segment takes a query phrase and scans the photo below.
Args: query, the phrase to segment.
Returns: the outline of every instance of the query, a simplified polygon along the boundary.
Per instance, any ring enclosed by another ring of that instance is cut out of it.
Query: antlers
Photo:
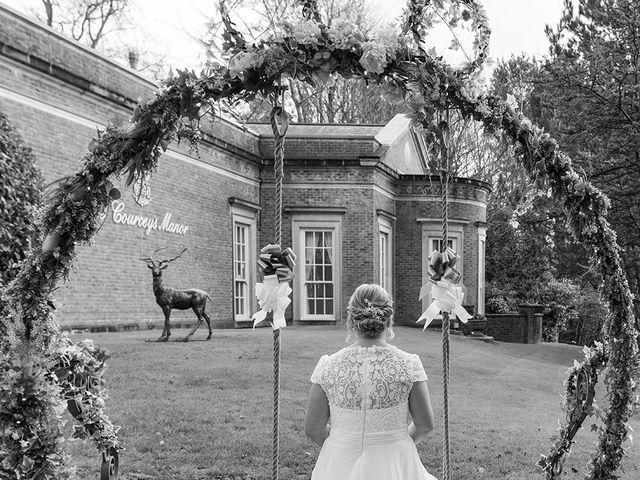
[[[170,259],[165,259],[161,260],[156,264],[153,257],[156,253],[169,247],[162,247],[155,250],[149,257],[145,258],[140,258],[140,260],[144,261],[151,267],[162,267],[175,260],[181,257],[183,253],[187,251],[186,247],[176,256]]]

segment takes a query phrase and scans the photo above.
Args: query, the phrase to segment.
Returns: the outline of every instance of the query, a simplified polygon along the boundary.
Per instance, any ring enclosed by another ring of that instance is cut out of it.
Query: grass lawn
[[[201,328],[190,343],[145,343],[145,338],[157,338],[159,331],[89,334],[97,345],[113,353],[106,376],[110,392],[108,413],[115,424],[123,425],[119,435],[125,449],[120,456],[120,480],[167,479],[201,480],[218,479],[243,480],[270,479],[271,465],[272,391],[272,332],[268,327],[255,330],[215,330],[212,341],[199,341],[207,335]],[[547,453],[561,415],[561,396],[567,368],[581,356],[581,348],[558,344],[528,345],[484,342],[456,336],[451,341],[450,423],[452,479],[543,479],[535,464],[541,453]],[[319,449],[304,436],[302,429],[310,375],[321,354],[334,352],[345,345],[343,327],[288,327],[282,332],[281,441],[281,480],[309,479]],[[423,462],[432,475],[441,476],[442,413],[441,342],[439,333],[397,326],[394,343],[401,348],[419,354],[429,377],[429,385],[436,416],[436,429],[418,448]],[[592,422],[587,419],[586,428],[576,436],[577,443],[565,465],[563,478],[582,478],[596,437],[587,428]],[[99,457],[92,444],[75,441],[68,448],[82,479],[99,479]],[[640,478],[640,449],[637,443],[627,443],[628,452],[620,479],[633,480]],[[174,330],[172,338],[182,338],[187,330]],[[604,405],[602,384],[595,398]],[[632,421],[635,432],[640,432],[640,417]],[[75,335],[74,340],[84,339],[88,335]]]

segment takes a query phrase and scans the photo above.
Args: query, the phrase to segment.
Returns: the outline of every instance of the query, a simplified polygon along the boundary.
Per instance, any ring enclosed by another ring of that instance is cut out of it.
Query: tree
[[[45,10],[45,18],[36,12],[36,16],[50,26],[58,29],[62,32],[68,34],[73,38],[93,48],[97,48],[102,39],[109,34],[120,29],[120,23],[127,13],[129,6],[129,0],[41,0]]]
[[[487,240],[487,310],[496,313],[512,311],[522,302],[533,302],[545,305],[543,320],[543,340],[592,345],[594,341],[601,341],[605,312],[597,290],[600,280],[585,261],[590,256],[583,246],[575,243],[566,227],[566,213],[517,167],[512,153],[509,148],[493,182],[494,188],[489,199],[487,217],[489,226]],[[545,125],[549,118],[542,102],[543,93],[539,80],[541,73],[539,61],[523,56],[513,57],[498,63],[493,73],[491,89],[493,94],[505,100],[539,124]]]
[[[498,64],[493,77],[493,93],[513,102],[530,118],[560,139],[561,147],[570,152],[578,168],[611,199],[610,218],[625,252],[625,266],[632,290],[637,293],[640,285],[639,223],[640,201],[636,193],[640,187],[639,137],[640,105],[640,88],[638,70],[640,55],[640,15],[633,1],[588,1],[566,2],[562,19],[555,29],[547,28],[547,34],[551,43],[550,56],[539,62],[523,57],[514,57]],[[551,248],[553,275],[563,290],[566,280],[580,286],[580,295],[573,296],[597,314],[580,313],[580,317],[588,319],[586,323],[571,322],[575,340],[593,340],[602,311],[597,305],[593,289],[601,280],[582,259],[589,256],[582,246],[572,242],[564,226],[564,213],[548,203],[544,195],[532,196],[533,190],[522,193],[513,178],[508,175],[494,193],[502,196],[502,202],[491,201],[490,209],[499,206],[504,209],[510,204],[529,205],[528,214],[508,217],[510,222],[517,221],[519,235],[534,235],[540,245],[546,244]],[[553,292],[538,289],[530,291],[544,301]],[[507,292],[517,295],[520,289],[506,288]],[[488,239],[488,261],[491,254],[492,245]],[[493,268],[499,268],[501,264],[490,262]],[[586,333],[584,326],[596,326]],[[534,261],[540,262],[541,257],[537,256]],[[496,213],[489,211],[490,218]]]
[[[344,78],[337,75],[328,76],[312,85],[287,78],[283,79],[288,88],[288,104],[297,122],[340,123],[384,123],[398,113],[410,112],[409,98],[394,97],[391,86]],[[248,38],[255,42],[272,35],[281,34],[283,24],[294,22],[300,6],[295,0],[238,0],[229,8],[234,14]],[[381,22],[379,15],[368,6],[365,0],[320,0],[319,5],[323,13],[323,20],[328,26],[336,28],[350,28],[353,32],[354,38],[361,39],[368,35],[373,35]],[[209,30],[203,41],[209,57],[209,67],[218,62],[226,63],[228,59],[224,58],[222,45],[215,43],[223,24],[215,18],[209,23]],[[244,109],[231,111],[242,121],[266,121],[271,105],[268,100],[256,98]]]
[[[0,185],[0,287],[9,283],[16,274],[20,262],[25,259],[31,244],[31,240],[36,233],[35,218],[35,212],[41,201],[42,179],[39,169],[36,167],[33,153],[23,142],[14,127],[4,114],[0,113],[0,176],[1,180]]]
[[[609,217],[624,253],[625,269],[633,292],[640,293],[640,197],[637,193],[640,189],[640,12],[636,0],[565,0],[563,16],[556,28],[547,28],[551,55],[544,61],[538,81],[542,97],[542,106],[549,114],[548,128],[559,140],[563,149],[570,153],[576,164],[594,184],[606,193],[611,201]]]
[[[44,15],[38,10],[31,11],[39,20],[82,43],[99,51],[106,56],[133,68],[146,77],[157,82],[165,80],[170,73],[171,67],[167,62],[166,56],[154,49],[155,40],[151,39],[131,21],[132,3],[128,0],[42,0]],[[135,66],[130,64],[129,54],[135,52],[140,62]],[[117,31],[124,35],[114,35]]]

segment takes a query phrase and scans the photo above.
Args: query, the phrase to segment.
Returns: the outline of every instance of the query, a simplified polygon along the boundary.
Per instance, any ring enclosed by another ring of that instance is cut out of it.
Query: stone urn
[[[466,327],[469,330],[473,332],[484,332],[487,322],[487,320],[484,314],[474,314],[472,318],[467,322]]]

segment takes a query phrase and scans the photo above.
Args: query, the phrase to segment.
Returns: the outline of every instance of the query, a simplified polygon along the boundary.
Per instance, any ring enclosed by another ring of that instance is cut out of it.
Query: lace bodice
[[[427,377],[419,357],[405,352],[392,345],[363,347],[351,345],[330,356],[322,356],[311,377],[311,381],[320,385],[325,392],[329,401],[332,434],[343,432],[350,433],[369,433],[395,430],[407,427],[409,422],[408,397],[414,382],[426,380]]]

